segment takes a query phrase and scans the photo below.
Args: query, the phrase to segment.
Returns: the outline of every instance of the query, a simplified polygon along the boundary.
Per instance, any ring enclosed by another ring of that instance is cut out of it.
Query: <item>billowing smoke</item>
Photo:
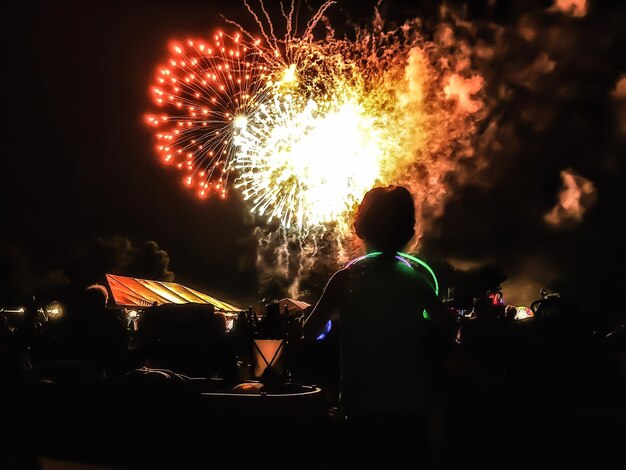
[[[460,260],[474,265],[488,259],[502,267],[508,278],[502,285],[506,301],[528,303],[538,297],[540,287],[557,289],[590,302],[600,299],[593,293],[624,283],[624,275],[616,266],[624,261],[624,231],[617,221],[624,217],[624,210],[617,202],[623,197],[626,118],[625,40],[621,33],[626,27],[623,5],[575,1],[558,1],[546,10],[542,2],[509,2],[489,2],[490,7],[460,10],[447,16],[444,27],[452,30],[442,36],[453,37],[460,48],[467,47],[474,67],[483,79],[484,118],[479,122],[479,132],[473,144],[474,158],[460,161],[454,178],[448,178],[447,199],[441,214],[424,227],[424,235],[418,248],[425,257]],[[609,269],[602,267],[603,260],[611,260]]]
[[[275,227],[258,227],[255,234],[259,242],[257,249],[257,269],[260,274],[259,285],[259,292],[262,297],[268,299],[277,299],[287,295],[293,298],[305,298],[313,300],[319,295],[330,276],[344,260],[355,252],[356,247],[353,241],[349,241],[345,246],[335,237],[320,237],[312,235],[302,239],[291,237],[285,230]]]
[[[588,4],[587,0],[555,0],[554,4],[551,8],[551,11],[559,11],[574,17],[584,17],[587,13]]]
[[[88,242],[77,245],[73,250],[65,270],[72,282],[78,285],[89,284],[102,281],[106,273],[164,281],[170,281],[174,280],[174,274],[169,268],[170,259],[168,254],[153,241],[135,244],[128,238],[120,236],[110,236],[106,237],[98,237]]]
[[[534,301],[540,298],[540,290],[549,286],[554,285],[555,280],[559,278],[559,273],[552,264],[553,260],[548,257],[544,257],[531,255],[524,259],[520,259],[515,265],[510,267],[507,278],[501,285],[502,289],[505,294],[505,301],[510,304],[529,306]]]
[[[469,78],[464,78],[457,74],[449,76],[448,83],[444,88],[445,97],[456,99],[461,109],[467,113],[471,114],[477,112],[482,106],[482,102],[473,98],[481,89],[484,81],[481,76],[476,75]]]
[[[596,199],[596,190],[592,181],[574,173],[571,169],[561,171],[561,176],[563,183],[562,188],[558,196],[558,201],[551,211],[545,215],[544,220],[549,224],[553,226],[560,226],[568,222],[581,222],[586,211]]]
[[[157,280],[170,281],[174,279],[174,274],[169,268],[170,259],[168,254],[153,241],[136,244],[128,238],[120,236],[96,237],[90,241],[71,244],[66,252],[61,254],[60,258],[53,256],[51,260],[44,253],[26,252],[13,244],[0,243],[0,306],[15,306],[35,296],[54,296],[66,289],[79,288],[95,283],[104,283],[106,273]]]
[[[396,179],[393,183],[406,186],[414,196],[416,207],[416,227],[415,248],[424,232],[430,227],[432,220],[442,215],[449,196],[450,181],[456,181],[460,184],[470,179],[474,171],[486,165],[477,150],[491,138],[491,130],[479,125],[489,115],[492,104],[487,99],[483,74],[477,69],[473,56],[475,52],[465,39],[466,35],[474,34],[474,26],[462,21],[450,10],[443,8],[440,13],[439,22],[430,32],[424,24],[421,33],[434,36],[432,42],[423,44],[421,48],[412,49],[406,62],[405,71],[406,89],[398,92],[398,99],[410,104],[416,115],[425,114],[429,119],[427,132],[413,125],[413,148],[408,158],[415,162],[403,178]],[[447,108],[447,112],[431,112],[439,106]]]

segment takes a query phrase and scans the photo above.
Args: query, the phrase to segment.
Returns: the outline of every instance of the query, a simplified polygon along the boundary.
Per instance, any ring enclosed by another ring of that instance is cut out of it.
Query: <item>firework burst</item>
[[[244,199],[251,201],[251,210],[262,216],[279,220],[285,228],[303,230],[327,223],[343,221],[347,212],[351,211],[362,195],[375,184],[379,176],[385,141],[374,120],[367,116],[357,100],[345,100],[327,110],[320,110],[320,105],[310,99],[302,110],[294,104],[290,94],[283,99],[261,107],[235,141],[239,148],[237,166],[240,176],[236,184],[242,191]]]
[[[151,90],[154,103],[160,110],[146,116],[148,124],[153,127],[157,152],[165,163],[174,165],[185,173],[183,180],[185,184],[196,191],[199,197],[207,197],[211,192],[225,198],[230,183],[234,155],[233,138],[246,123],[247,118],[263,95],[267,80],[267,69],[262,59],[263,52],[250,45],[243,44],[240,34],[229,36],[221,32],[214,35],[212,41],[190,39],[185,42],[174,42],[170,45],[172,54],[165,64],[159,67]]]
[[[354,39],[336,38],[323,15],[334,2],[328,0],[311,18],[301,33],[297,31],[297,13],[292,2],[288,10],[281,5],[284,33],[280,38],[262,1],[259,15],[244,1],[258,26],[261,39],[257,39],[238,24],[226,20],[240,32],[231,37],[219,32],[210,43],[196,40],[172,45],[173,56],[158,71],[152,92],[156,104],[164,108],[164,113],[153,113],[146,119],[155,129],[157,151],[163,160],[185,171],[184,182],[206,198],[211,192],[225,198],[229,187],[237,188],[253,213],[267,220],[277,220],[287,232],[295,233],[302,240],[316,230],[326,233],[331,224],[337,239],[349,237],[351,215],[366,191],[379,184],[405,184],[425,203],[439,203],[443,197],[445,175],[455,170],[452,154],[467,141],[474,128],[468,117],[482,106],[474,97],[482,85],[480,77],[467,76],[467,59],[422,40],[419,21],[408,22],[400,28],[384,31],[381,19],[369,28],[358,29]],[[325,38],[317,39],[312,31],[322,23],[326,28]]]

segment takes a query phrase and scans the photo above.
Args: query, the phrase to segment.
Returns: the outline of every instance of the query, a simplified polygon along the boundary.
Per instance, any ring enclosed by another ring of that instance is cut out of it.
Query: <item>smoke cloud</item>
[[[554,4],[549,11],[557,11],[579,18],[584,17],[587,13],[588,4],[587,0],[555,0]]]
[[[174,273],[169,269],[170,257],[154,240],[138,244],[125,237],[119,236],[96,237],[90,241],[71,244],[66,253],[49,258],[46,253],[31,247],[31,252],[24,251],[17,245],[0,242],[0,306],[15,306],[34,295],[46,297],[57,295],[66,288],[80,288],[87,285],[105,282],[105,273],[165,281],[173,281]],[[58,253],[48,253],[54,256]]]
[[[596,189],[591,181],[574,173],[571,169],[561,171],[561,177],[563,182],[563,186],[558,196],[558,202],[550,212],[545,215],[544,220],[549,224],[553,226],[559,226],[567,222],[581,222],[586,211],[596,199]]]
[[[469,57],[474,69],[485,81],[480,94],[484,104],[476,138],[472,142],[473,157],[458,162],[453,176],[447,179],[447,195],[441,214],[424,222],[424,234],[417,249],[426,257],[460,261],[466,265],[474,265],[488,259],[502,267],[508,278],[502,285],[506,301],[527,304],[538,297],[539,288],[558,289],[589,306],[600,299],[593,293],[605,289],[607,283],[613,286],[624,284],[624,274],[615,266],[624,260],[624,231],[618,222],[625,212],[617,201],[622,199],[626,126],[625,40],[621,33],[626,27],[623,6],[586,2],[555,2],[552,8],[544,9],[541,2],[489,2],[489,6],[452,10],[438,20],[443,37],[470,51]],[[609,269],[600,264],[608,259],[612,261]]]
[[[481,76],[474,76],[470,78],[464,78],[456,74],[449,76],[448,83],[444,88],[445,95],[449,98],[456,98],[461,109],[468,113],[476,113],[482,106],[482,102],[471,98],[481,90],[484,82]]]
[[[174,280],[174,273],[169,269],[170,257],[155,241],[149,241],[139,244],[135,244],[128,238],[120,236],[109,236],[107,237],[98,237],[88,242],[77,245],[72,251],[66,271],[70,279],[77,284],[88,284],[102,281],[106,273],[164,281],[170,281]]]

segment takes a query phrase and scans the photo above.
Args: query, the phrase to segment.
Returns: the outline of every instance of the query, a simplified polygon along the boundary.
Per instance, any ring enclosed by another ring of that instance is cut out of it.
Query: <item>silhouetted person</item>
[[[466,347],[475,347],[490,346],[483,343],[498,335],[500,322],[499,323],[498,313],[490,298],[485,296],[473,299],[473,308],[469,317],[462,319],[459,336],[461,343]]]
[[[252,328],[245,312],[239,312],[236,319],[234,320],[233,327],[230,334],[234,337],[239,337],[248,340],[252,340]]]
[[[485,296],[474,298],[472,311],[470,317],[462,319],[457,340],[460,343],[467,375],[469,374],[467,386],[473,389],[479,389],[483,390],[487,387],[492,387],[502,380],[509,354],[507,348],[511,320],[505,320],[506,306],[494,302],[492,297]],[[508,314],[510,318],[513,313],[510,308]]]
[[[515,321],[517,313],[517,308],[513,305],[507,305],[505,308],[504,316],[504,320],[509,323]]]
[[[249,306],[246,312],[246,317],[249,324],[253,329],[256,328],[255,316],[254,316],[252,307],[250,306]]]
[[[241,370],[242,376],[246,377],[251,374],[250,370],[253,354],[253,346],[254,330],[250,323],[246,312],[239,312],[234,322],[233,327],[229,333],[230,338],[233,351],[237,358]]]
[[[105,287],[100,285],[91,285],[81,292],[74,307],[69,313],[68,318],[63,320],[65,332],[63,336],[66,348],[66,358],[77,360],[100,369],[107,375],[117,375],[123,373],[127,369],[128,354],[127,333],[123,322],[112,312],[107,310],[108,293]]]
[[[359,423],[353,429],[364,434],[370,431],[382,437],[407,433],[407,438],[416,445],[422,444],[427,412],[432,406],[428,393],[429,379],[427,372],[430,352],[426,346],[430,329],[433,324],[451,341],[454,331],[455,320],[435,294],[434,289],[423,276],[396,256],[414,236],[415,210],[412,196],[404,187],[391,187],[371,189],[365,196],[356,215],[354,225],[356,233],[365,243],[367,252],[383,252],[353,262],[333,275],[304,326],[304,336],[314,339],[321,333],[329,319],[334,318],[338,324],[340,335],[341,376],[340,387],[340,409],[347,415],[349,423]],[[423,317],[424,308],[429,313],[432,323]],[[399,421],[408,424],[404,429]]]
[[[531,348],[528,354],[528,366],[529,379],[536,381],[536,387],[542,387],[542,396],[558,396],[581,391],[590,384],[584,377],[585,365],[591,356],[587,346],[591,343],[582,327],[576,308],[557,293],[549,294],[542,289],[541,298],[531,304],[531,309],[535,312],[532,324]]]
[[[187,304],[165,304],[148,308],[141,318],[139,326],[138,349],[144,363],[150,368],[167,369],[194,377],[208,377],[216,374],[222,377],[236,375],[234,353],[229,346],[226,330],[226,320],[223,314],[215,311],[215,307],[211,304],[185,303]]]
[[[259,337],[267,339],[281,339],[284,333],[283,322],[280,311],[280,305],[274,302],[267,305],[265,314],[259,326]]]

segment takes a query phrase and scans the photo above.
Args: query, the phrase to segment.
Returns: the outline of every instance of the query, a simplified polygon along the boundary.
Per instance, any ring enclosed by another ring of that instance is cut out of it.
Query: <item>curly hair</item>
[[[362,239],[373,249],[384,252],[399,251],[409,242],[414,235],[415,215],[415,208],[412,196],[408,190],[401,186],[389,186],[384,188],[374,188],[366,193],[355,216],[354,225],[357,236]]]

